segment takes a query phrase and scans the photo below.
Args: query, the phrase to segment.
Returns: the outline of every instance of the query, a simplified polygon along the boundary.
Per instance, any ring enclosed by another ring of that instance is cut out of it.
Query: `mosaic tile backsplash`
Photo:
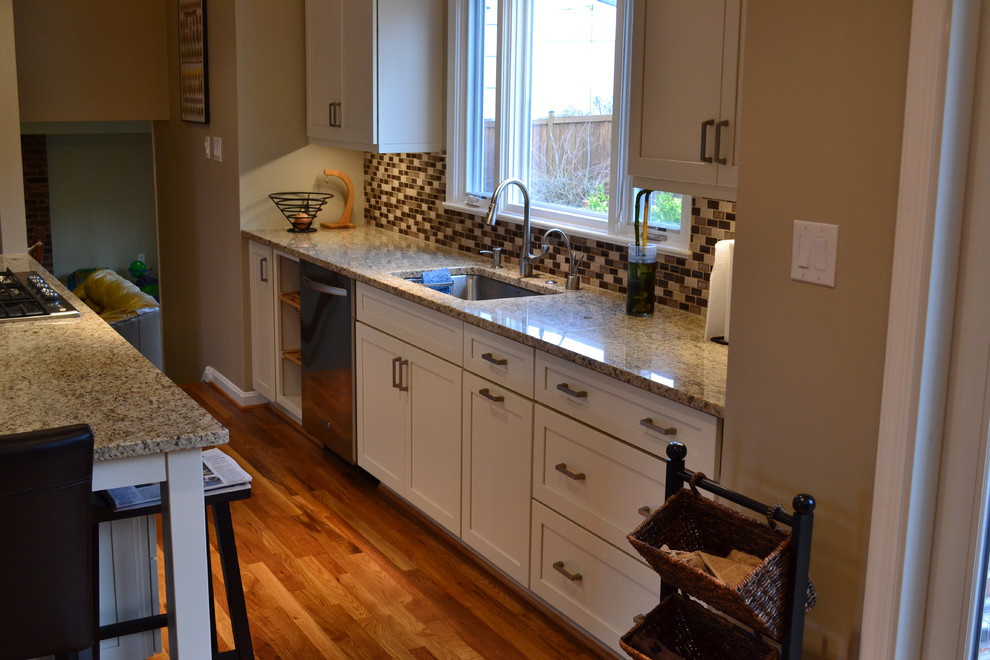
[[[502,247],[510,265],[517,264],[522,231],[521,225],[500,223],[494,227],[487,226],[474,216],[444,209],[446,160],[444,154],[380,154],[366,153],[364,159],[366,220],[371,225],[460,250],[474,253],[493,247]],[[699,315],[706,314],[709,282],[714,258],[714,245],[718,240],[734,238],[735,202],[694,197],[693,202],[690,249],[692,254],[687,258],[659,254],[656,293],[657,303]],[[593,286],[624,294],[626,290],[626,245],[571,236],[572,248],[587,255],[580,271],[583,286]],[[563,278],[567,275],[566,250],[557,244],[548,256],[536,265],[536,270]],[[532,240],[537,241],[542,232],[534,229]]]

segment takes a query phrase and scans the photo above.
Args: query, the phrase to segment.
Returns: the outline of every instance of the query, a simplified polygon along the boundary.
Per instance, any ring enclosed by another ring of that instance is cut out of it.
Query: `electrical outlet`
[[[212,139],[212,144],[213,160],[218,162],[222,162],[222,139],[218,136],[213,136]]]

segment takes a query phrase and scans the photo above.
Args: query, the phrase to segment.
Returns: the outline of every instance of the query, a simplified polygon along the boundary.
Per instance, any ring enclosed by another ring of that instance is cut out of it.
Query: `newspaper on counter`
[[[252,477],[238,465],[235,460],[217,448],[212,448],[202,452],[204,495],[230,490],[237,490],[249,487]],[[161,503],[160,483],[151,483],[105,490],[114,511],[120,511]]]

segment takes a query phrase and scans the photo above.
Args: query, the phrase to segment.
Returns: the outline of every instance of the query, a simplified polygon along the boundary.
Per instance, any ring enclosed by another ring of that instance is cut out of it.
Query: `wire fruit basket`
[[[315,232],[316,228],[311,225],[328,200],[335,195],[328,193],[306,192],[281,192],[268,195],[292,226],[286,231],[297,233]]]

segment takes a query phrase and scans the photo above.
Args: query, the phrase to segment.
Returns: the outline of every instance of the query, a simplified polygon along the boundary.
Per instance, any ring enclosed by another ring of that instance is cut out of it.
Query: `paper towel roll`
[[[708,307],[705,332],[705,338],[727,344],[729,340],[729,324],[734,240],[721,240],[716,243],[714,261],[710,281]]]

